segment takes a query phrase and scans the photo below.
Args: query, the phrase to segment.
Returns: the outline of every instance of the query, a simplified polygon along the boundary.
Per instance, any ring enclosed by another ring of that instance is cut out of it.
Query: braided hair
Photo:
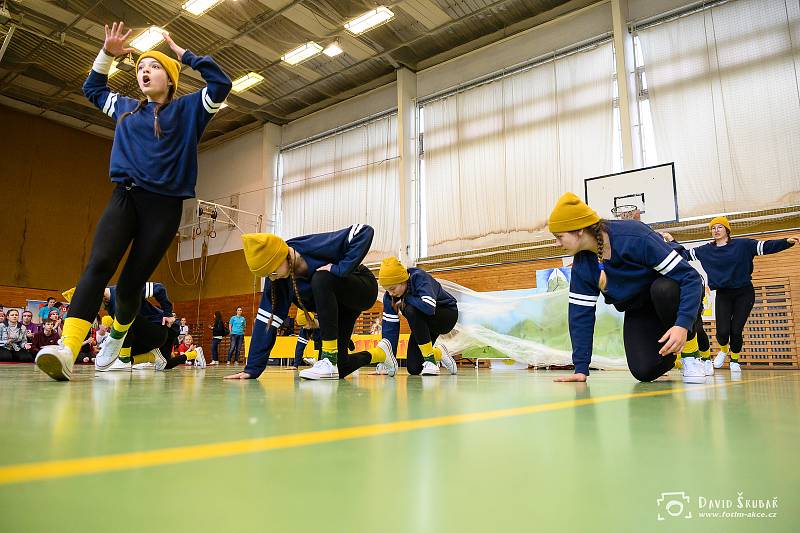
[[[161,110],[171,103],[175,90],[174,85],[169,86],[167,101],[163,103],[157,103],[154,113],[154,134],[157,139],[160,139],[162,132],[159,124],[158,117]],[[149,101],[146,99],[141,99],[134,110],[123,113],[118,120],[118,125],[128,116],[138,112],[146,106]]]
[[[295,270],[296,259],[290,252],[286,255],[289,262],[289,270],[292,286],[297,299],[298,304],[305,316],[307,323],[306,329],[316,329],[315,324],[317,323],[312,318],[304,305],[299,291],[297,286]],[[273,318],[277,303],[277,299],[276,286],[274,282],[271,282],[270,290],[271,304],[273,313],[270,314],[270,318],[267,324],[267,329],[268,331],[273,322]]]
[[[607,276],[604,269],[603,256],[605,243],[603,233],[606,228],[603,219],[587,228],[588,231],[591,231],[597,242],[597,257],[600,273],[598,284],[601,291],[604,291],[607,285]]]

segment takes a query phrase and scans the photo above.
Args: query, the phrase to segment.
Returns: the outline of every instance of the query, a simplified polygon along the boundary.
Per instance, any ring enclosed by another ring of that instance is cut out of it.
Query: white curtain
[[[341,229],[356,223],[367,223],[375,229],[375,236],[367,262],[375,262],[387,256],[397,254],[400,246],[399,231],[397,136],[396,114],[297,148],[282,152],[282,167],[278,220],[278,233],[286,238]]]
[[[433,255],[533,240],[543,235],[547,217],[558,197],[568,190],[583,196],[583,179],[612,172],[613,136],[613,47],[608,43],[587,51],[579,52],[424,105],[424,193],[428,255]]]
[[[686,217],[714,213],[776,208],[800,203],[800,92],[797,75],[800,10],[798,3],[781,0],[736,0],[701,12],[639,31],[658,161],[648,160],[648,164],[675,161],[680,217]]]

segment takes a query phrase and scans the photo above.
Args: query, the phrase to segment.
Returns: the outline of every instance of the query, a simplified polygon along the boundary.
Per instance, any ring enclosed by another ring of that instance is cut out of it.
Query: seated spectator
[[[15,309],[11,309],[6,313],[7,324],[0,324],[0,361],[5,362],[24,362],[28,363],[33,362],[33,357],[29,351],[25,348],[27,344],[27,330],[19,320],[19,311]]]
[[[5,310],[0,305],[0,324],[4,324],[7,325],[7,320]]]
[[[190,362],[194,361],[197,366],[201,368],[205,368],[206,364],[204,353],[202,347],[195,345],[191,334],[186,334],[183,341],[178,348],[178,356],[185,356],[188,364],[193,364]]]
[[[54,329],[54,323],[51,319],[47,319],[42,326],[42,330],[34,335],[31,351],[34,354],[38,353],[39,349],[45,346],[57,344],[60,337]]]
[[[54,325],[54,329],[59,335],[62,335],[63,323],[62,318],[61,320],[59,312],[56,308],[50,311],[50,312],[47,318],[53,321]]]
[[[96,342],[95,338],[96,330],[92,329],[91,328],[81,346],[79,353],[74,362],[82,362],[86,364],[93,362],[96,354]]]
[[[44,322],[46,319],[50,318],[50,313],[54,310],[58,311],[56,304],[56,299],[53,297],[49,297],[47,300],[47,304],[40,309],[38,315],[40,319],[40,322]]]
[[[32,321],[33,314],[30,310],[26,310],[22,312],[22,323],[25,327],[27,331],[27,336],[28,342],[31,342],[35,334],[42,330],[42,324],[37,324]]]

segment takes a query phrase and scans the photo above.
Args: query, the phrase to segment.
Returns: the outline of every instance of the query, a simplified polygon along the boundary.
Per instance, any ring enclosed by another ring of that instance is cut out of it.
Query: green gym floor
[[[537,531],[798,531],[800,514],[800,372],[747,371],[735,382],[727,370],[720,371],[704,385],[684,385],[677,372],[652,384],[637,384],[627,372],[596,372],[587,384],[552,383],[555,372],[460,369],[459,376],[411,377],[402,369],[396,379],[373,375],[367,367],[358,376],[339,382],[300,382],[292,371],[271,369],[259,381],[223,382],[227,368],[179,368],[163,374],[150,371],[95,374],[92,367],[79,366],[73,383],[55,383],[29,365],[1,365],[0,370],[0,528],[1,532],[302,531],[348,532]],[[701,516],[704,511],[754,516]]]

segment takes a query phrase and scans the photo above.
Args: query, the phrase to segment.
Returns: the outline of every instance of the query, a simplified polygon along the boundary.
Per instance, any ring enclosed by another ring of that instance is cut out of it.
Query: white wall
[[[198,158],[199,172],[195,198],[225,205],[232,205],[234,195],[238,194],[238,209],[263,215],[261,231],[270,231],[271,225],[270,220],[273,202],[273,180],[276,175],[280,128],[269,123],[258,130],[245,134],[199,154]],[[232,251],[241,249],[240,232],[221,223],[226,217],[219,216],[215,225],[216,237],[208,241],[208,255]],[[190,238],[181,242],[181,260],[200,256],[202,239],[197,238],[193,244]],[[238,224],[244,232],[257,231],[257,217],[239,214]],[[197,203],[195,199],[184,201],[184,225],[196,212]],[[200,223],[204,231],[207,227],[206,223]],[[183,234],[189,234],[190,230],[184,229]]]
[[[420,98],[460,85],[544,55],[611,32],[612,24],[610,3],[597,4],[527,30],[516,35],[419,72],[417,76],[418,84],[417,93]]]
[[[649,18],[693,4],[703,4],[698,0],[628,0],[628,17],[629,21],[639,21]]]
[[[264,232],[270,230],[269,218],[272,212],[273,193],[272,188],[277,169],[277,158],[279,148],[398,107],[397,83],[392,83],[347,100],[282,126],[267,125],[262,129],[227,142],[200,154],[200,177],[198,183],[198,198],[226,203],[232,193],[240,192],[240,208],[265,214]],[[423,98],[519,64],[600,36],[609,34],[612,30],[611,1],[601,1],[595,4],[417,73],[417,98]],[[628,0],[629,20],[639,20],[698,2],[685,0]],[[241,249],[238,232],[219,232],[217,238],[211,241],[209,253]]]
[[[365,119],[372,115],[379,114],[397,107],[397,91],[396,82],[387,85],[354,97],[289,123],[282,128],[281,146],[285,146],[295,142],[304,140],[344,125]]]

